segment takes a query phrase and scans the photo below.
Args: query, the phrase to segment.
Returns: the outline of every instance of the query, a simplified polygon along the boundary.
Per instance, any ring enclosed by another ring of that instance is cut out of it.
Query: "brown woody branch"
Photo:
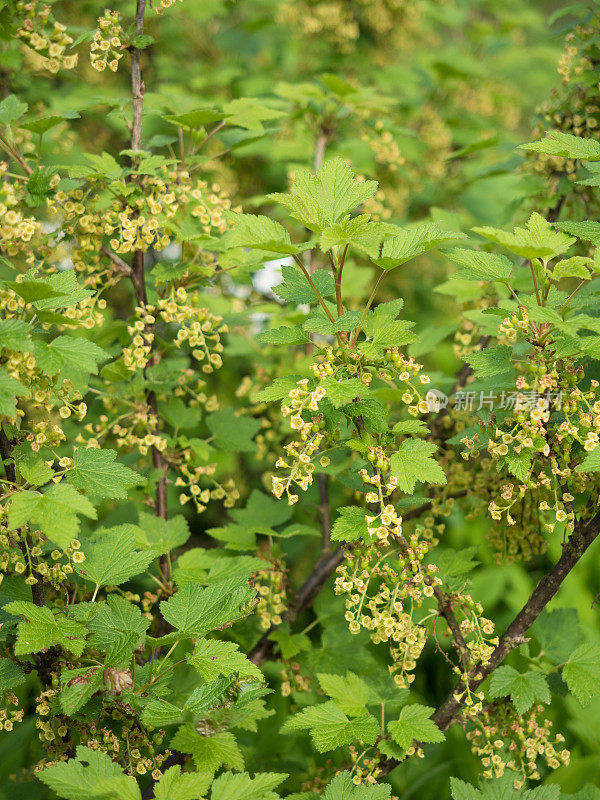
[[[131,45],[131,78],[133,110],[131,132],[131,149],[135,152],[141,150],[142,139],[143,100],[145,88],[142,78],[140,58],[141,50]],[[161,452],[155,445],[151,449],[153,466],[161,473],[156,489],[156,495],[155,514],[163,519],[167,517],[166,468]],[[132,266],[129,270],[138,304],[144,307],[147,303],[147,293],[146,289],[143,252],[137,249],[134,253]],[[136,0],[136,13],[134,25],[135,36],[143,35],[146,0]],[[155,433],[158,433],[158,411],[156,394],[153,389],[147,392],[148,411],[156,420]],[[164,558],[160,561],[165,580],[170,581],[168,560]]]

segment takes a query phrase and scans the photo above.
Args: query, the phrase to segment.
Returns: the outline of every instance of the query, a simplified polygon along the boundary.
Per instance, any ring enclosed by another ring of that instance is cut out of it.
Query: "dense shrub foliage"
[[[406,798],[596,800],[600,797],[600,630],[597,619],[600,462],[600,228],[597,197],[600,159],[599,25],[594,3],[569,5],[547,20],[545,5],[473,0],[245,0],[120,0],[107,9],[92,0],[0,0],[0,308],[0,567],[0,798],[88,800],[388,800]]]

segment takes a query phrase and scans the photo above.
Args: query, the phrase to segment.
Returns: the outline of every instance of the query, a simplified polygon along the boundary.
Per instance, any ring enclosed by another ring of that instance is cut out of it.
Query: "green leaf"
[[[182,711],[179,707],[161,698],[152,698],[146,704],[142,712],[142,721],[145,725],[153,727],[163,727],[181,722]]]
[[[0,347],[20,352],[32,352],[33,345],[29,336],[30,328],[28,324],[23,320],[15,319],[0,319]]]
[[[244,766],[243,758],[234,736],[231,732],[220,732],[208,737],[203,736],[194,729],[193,725],[189,724],[180,727],[173,738],[170,746],[177,751],[191,754],[198,769],[205,771],[214,772],[222,766],[227,766],[237,770],[243,770]]]
[[[390,462],[391,474],[397,478],[399,489],[411,495],[417,482],[430,483],[441,485],[446,484],[446,477],[441,467],[431,456],[437,450],[437,446],[430,442],[414,439],[406,439],[401,444],[399,448],[392,456]]]
[[[462,238],[466,238],[464,234],[457,232],[450,232],[442,230],[434,223],[425,223],[403,231],[396,236],[387,240],[384,244],[379,258],[373,259],[374,263],[386,271],[394,269],[415,257],[424,253],[447,242]]]
[[[26,451],[19,454],[15,454],[15,460],[20,474],[31,486],[40,486],[48,482],[54,475],[54,470],[47,466],[44,460],[39,454],[32,451],[26,452]]]
[[[335,776],[326,789],[323,795],[323,800],[389,800],[391,793],[391,785],[382,784],[371,786],[359,785],[355,785],[352,779],[351,773],[344,771]]]
[[[369,214],[363,214],[356,217],[345,216],[337,223],[324,229],[319,238],[319,244],[324,253],[335,247],[342,247],[350,245],[374,258],[378,256],[381,243],[386,239],[398,234],[400,230],[397,226],[385,223],[371,221]]]
[[[597,448],[590,452],[586,453],[583,462],[576,467],[576,472],[595,473],[600,471],[600,448]]]
[[[108,498],[113,499],[126,499],[130,488],[146,481],[135,472],[116,461],[117,452],[109,449],[89,448],[78,447],[74,453],[74,466],[66,472],[66,476],[70,483],[76,488],[83,491],[95,500]]]
[[[500,777],[489,781],[483,781],[481,790],[454,777],[450,778],[451,793],[453,800],[558,800],[560,793],[560,789],[558,785],[539,786],[530,790],[523,789],[515,790],[513,784],[515,779],[520,779],[521,775],[508,770]]]
[[[130,46],[134,47],[139,50],[145,49],[152,45],[156,41],[152,36],[145,34],[140,34],[132,38],[130,42]]]
[[[224,773],[213,781],[211,792],[211,800],[279,800],[279,795],[271,790],[277,786],[286,778],[287,774],[269,773],[258,773],[252,779],[248,773],[235,774],[231,773]],[[179,798],[173,798],[173,800],[179,800]]]
[[[190,533],[187,521],[182,515],[177,515],[165,520],[153,514],[139,512],[139,526],[136,530],[135,537],[135,543],[138,548],[149,548],[155,553],[162,554],[183,546],[189,538]]]
[[[18,127],[29,131],[37,135],[42,135],[59,124],[65,121],[65,117],[61,115],[53,115],[49,116],[22,122]]]
[[[60,674],[61,690],[59,696],[59,704],[62,712],[70,717],[81,709],[94,694],[102,688],[103,682],[102,668],[96,666],[71,670],[65,670]]]
[[[263,122],[270,120],[281,118],[285,113],[271,108],[253,98],[244,97],[242,98],[237,98],[223,105],[223,109],[227,119],[228,124],[263,133],[264,129]]]
[[[318,752],[323,753],[345,744],[350,744],[356,741],[366,744],[373,744],[379,732],[379,727],[374,717],[369,714],[362,716],[358,719],[350,720],[333,700],[316,706],[309,706],[293,716],[288,717],[281,729],[282,733],[288,733],[292,731],[308,729]]]
[[[392,431],[397,434],[412,435],[424,435],[428,433],[429,429],[423,420],[410,419],[412,420],[404,420],[399,422],[394,425]]]
[[[507,373],[511,371],[513,367],[511,360],[512,349],[508,346],[504,345],[498,345],[485,348],[466,357],[466,360],[471,366],[476,377],[481,378],[485,378]]]
[[[578,620],[578,614],[576,609],[560,609],[550,610],[544,609],[535,622],[533,627],[533,631],[541,646],[543,655],[555,663],[562,663],[566,662],[581,640],[581,633]]]
[[[154,789],[154,800],[194,800],[206,794],[210,786],[212,777],[210,773],[194,772],[181,773],[181,765],[175,765],[165,770]]]
[[[582,240],[590,241],[595,246],[600,246],[600,222],[587,220],[579,222],[562,221],[555,223],[555,227]]]
[[[575,256],[568,259],[562,260],[556,263],[552,272],[553,279],[557,281],[566,278],[576,277],[589,280],[591,276],[590,268],[593,263],[592,259],[579,256]]]
[[[233,228],[227,235],[227,242],[230,247],[242,247],[264,251],[270,253],[285,255],[298,253],[298,248],[291,244],[289,233],[281,224],[265,216],[238,213],[231,216]]]
[[[23,116],[27,112],[28,105],[13,94],[10,94],[0,102],[0,125],[6,126],[10,125]]]
[[[6,373],[5,369],[0,369],[0,414],[12,419],[15,415],[17,398],[22,397],[26,397],[30,395],[30,390],[19,381]]]
[[[320,232],[326,227],[337,223],[348,213],[374,195],[377,188],[376,181],[357,181],[352,171],[340,157],[326,161],[315,176],[305,170],[296,170],[290,194],[277,193],[268,195],[270,199],[278,202],[289,210],[292,216],[310,230]]]
[[[325,335],[333,335],[338,332],[343,331],[349,332],[355,328],[360,322],[362,315],[360,311],[346,311],[332,322],[328,318],[320,308],[315,313],[308,317],[302,326],[304,330],[319,333]]]
[[[77,572],[87,580],[99,586],[118,585],[126,581],[144,571],[153,559],[154,553],[147,551],[135,551],[134,532],[131,526],[126,524],[97,533],[94,539],[85,541],[82,547],[85,557],[85,561],[76,567]]]
[[[139,608],[117,594],[113,593],[108,595],[105,603],[94,603],[94,616],[85,624],[90,634],[88,644],[92,647],[105,652],[114,644],[122,641],[133,642],[132,649],[135,649],[141,645],[150,622],[147,618],[143,616]]]
[[[26,655],[47,649],[53,645],[58,644],[78,656],[82,654],[85,644],[86,630],[84,626],[68,618],[63,614],[54,615],[48,607],[39,607],[30,602],[22,601],[14,601],[4,605],[4,610],[11,614],[25,618],[18,623],[17,636],[14,648],[15,656]]]
[[[80,525],[78,513],[95,520],[97,516],[95,509],[86,497],[78,493],[74,487],[69,484],[62,482],[53,486],[43,493],[28,490],[17,493],[14,498],[9,513],[9,526],[14,529],[19,528],[28,523],[35,523],[46,536],[65,550],[70,544],[71,540],[78,536]]]
[[[262,674],[259,668],[249,661],[245,654],[239,651],[239,645],[230,641],[221,641],[214,639],[199,639],[195,645],[193,653],[186,655],[188,663],[195,668],[206,681],[213,681],[221,675],[229,676],[236,671],[241,677],[250,676],[262,679]]]
[[[458,551],[450,548],[445,549],[436,556],[436,564],[442,576],[447,580],[454,578],[461,578],[475,568],[480,562],[472,558],[478,549],[474,547],[469,547]]]
[[[600,142],[592,138],[584,138],[556,130],[546,132],[546,137],[540,140],[520,145],[519,148],[530,152],[544,153],[549,155],[586,161],[600,161]]]
[[[196,583],[189,583],[182,587],[169,600],[161,602],[160,607],[164,619],[176,629],[178,638],[193,638],[200,637],[213,629],[229,625],[243,616],[242,607],[253,599],[254,593],[245,581],[230,579],[212,584],[204,589]]]
[[[62,761],[48,767],[37,773],[37,777],[61,798],[68,800],[141,800],[141,792],[134,777],[125,775],[117,763],[101,750],[93,750],[79,745],[76,750],[76,759],[70,759],[66,762]]]
[[[274,293],[284,300],[299,304],[311,304],[317,301],[317,297],[302,271],[297,267],[290,265],[282,265],[281,270],[283,281],[272,289]],[[334,294],[335,288],[334,279],[330,272],[318,268],[311,276],[312,281],[322,297],[328,297]]]
[[[578,699],[581,705],[585,705],[597,694],[600,687],[600,646],[592,641],[580,645],[571,655],[562,672],[562,676],[572,694]]]
[[[381,434],[386,432],[388,427],[388,419],[389,413],[387,407],[378,401],[373,399],[365,399],[352,402],[342,407],[342,411],[348,418],[353,419],[361,418],[366,432],[371,433]]]
[[[358,398],[365,397],[368,393],[368,388],[357,378],[344,378],[339,382],[332,376],[324,379],[321,383],[322,388],[326,390],[326,397],[330,401],[334,408],[339,408]]]
[[[307,344],[310,341],[309,336],[299,325],[294,326],[285,326],[264,331],[256,336],[255,340],[262,344],[291,346]]]
[[[539,701],[548,704],[550,700],[550,693],[546,679],[541,673],[532,671],[521,674],[512,667],[504,665],[497,668],[492,675],[490,685],[490,696],[494,698],[509,696],[519,715],[523,714],[531,708],[535,701]]]
[[[18,686],[22,684],[26,680],[26,676],[15,662],[8,658],[0,658],[0,693],[15,689]]]
[[[348,716],[359,716],[366,713],[366,706],[372,699],[372,693],[367,684],[353,672],[347,671],[345,676],[322,673],[317,673],[317,678],[322,689]]]
[[[221,450],[232,452],[248,452],[255,450],[255,445],[252,439],[261,427],[261,421],[246,417],[236,415],[232,407],[228,406],[208,416],[206,422],[214,437],[214,444]]]
[[[59,297],[61,293],[52,288],[49,281],[38,279],[26,279],[19,281],[6,281],[4,285],[13,291],[27,303],[33,303],[40,300]]]
[[[213,107],[204,107],[179,115],[167,115],[162,117],[168,122],[185,130],[193,132],[198,130],[211,123],[220,121],[227,115]]]
[[[474,250],[458,249],[448,252],[448,258],[460,268],[456,272],[457,277],[482,281],[493,281],[506,282],[511,276],[515,265],[505,256]]]
[[[365,510],[355,506],[338,508],[339,516],[333,524],[331,532],[331,537],[332,541],[355,541],[361,539],[368,540],[369,534],[367,529],[366,516]]]
[[[430,718],[436,709],[416,704],[403,707],[400,713],[399,719],[388,722],[388,730],[395,742],[404,749],[408,749],[414,741],[426,743],[439,743],[445,741],[445,735]]]
[[[53,341],[48,344],[39,340],[35,342],[35,355],[38,366],[47,375],[54,376],[60,373],[61,377],[73,380],[75,383],[87,380],[90,373],[97,374],[99,362],[108,358],[108,354],[94,343],[86,339],[64,335],[56,337]]]
[[[575,239],[559,231],[554,230],[551,223],[546,220],[539,214],[534,212],[530,217],[525,228],[516,227],[512,233],[487,226],[473,228],[474,231],[489,240],[501,245],[513,253],[527,259],[538,258],[545,260],[556,257],[570,248]]]

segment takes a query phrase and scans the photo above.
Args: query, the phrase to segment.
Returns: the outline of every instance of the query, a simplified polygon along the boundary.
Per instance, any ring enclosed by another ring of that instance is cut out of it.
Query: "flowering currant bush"
[[[460,161],[492,146],[479,140],[457,146],[465,131],[454,127],[466,101],[446,92],[450,112],[427,105],[410,121],[430,157],[422,163],[397,143],[391,97],[330,72],[259,98],[235,91],[233,71],[210,97],[163,78],[165,47],[180,46],[197,13],[215,31],[214,58],[231,43],[215,34],[251,12],[216,3],[209,11],[171,0],[128,0],[106,9],[93,2],[43,4],[8,0],[0,7],[5,59],[0,117],[0,675],[0,793],[53,800],[393,800],[420,792],[424,797],[598,800],[592,719],[600,698],[600,642],[595,625],[597,576],[585,573],[600,534],[600,325],[598,316],[600,223],[575,212],[595,198],[600,151],[591,111],[585,123],[544,112],[560,125],[521,147],[553,202],[491,226],[488,214],[467,216]],[[359,59],[370,36],[382,64],[387,38],[429,39],[436,16],[428,3],[267,3],[251,1],[257,24],[295,25],[303,48],[322,30],[334,52]],[[565,80],[593,73],[594,21],[570,34],[559,72]],[[310,142],[310,157],[286,158],[287,188],[278,159],[294,139]],[[105,92],[82,101],[73,76]],[[461,209],[428,208],[437,192]]]

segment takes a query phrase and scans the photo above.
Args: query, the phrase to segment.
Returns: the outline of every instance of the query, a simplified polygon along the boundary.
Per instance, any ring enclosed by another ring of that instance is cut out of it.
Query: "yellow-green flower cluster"
[[[564,741],[562,734],[551,735],[552,723],[547,719],[540,722],[538,718],[545,710],[543,705],[535,705],[527,714],[520,716],[509,701],[482,709],[475,723],[475,728],[467,733],[473,753],[480,758],[484,769],[483,776],[489,779],[501,777],[507,769],[513,771],[519,775],[514,784],[514,789],[520,789],[527,780],[541,780],[538,764],[541,759],[552,770],[569,763],[570,754],[567,748],[557,749]]]
[[[104,13],[98,20],[98,26],[93,38],[90,50],[90,58],[92,66],[100,73],[108,67],[111,71],[116,72],[124,50],[123,39],[124,35],[120,22],[120,13],[106,8]]]
[[[296,485],[305,492],[312,483],[315,466],[312,462],[312,458],[318,450],[324,437],[322,416],[318,413],[319,403],[327,392],[322,386],[318,386],[312,391],[308,389],[308,379],[301,379],[289,393],[289,402],[282,405],[282,415],[290,418],[291,427],[298,439],[285,445],[286,457],[280,457],[276,463],[276,468],[286,470],[286,475],[282,477],[276,476],[272,477],[272,492],[279,499],[285,492],[289,505],[295,504],[299,497],[290,490]]]
[[[22,21],[16,35],[20,40],[26,44],[38,55],[42,57],[40,64],[43,68],[54,74],[61,69],[73,69],[77,63],[77,54],[67,55],[65,51],[73,42],[73,38],[66,33],[66,26],[58,22],[51,17],[51,6],[35,0],[19,0],[16,5],[16,10]]]

